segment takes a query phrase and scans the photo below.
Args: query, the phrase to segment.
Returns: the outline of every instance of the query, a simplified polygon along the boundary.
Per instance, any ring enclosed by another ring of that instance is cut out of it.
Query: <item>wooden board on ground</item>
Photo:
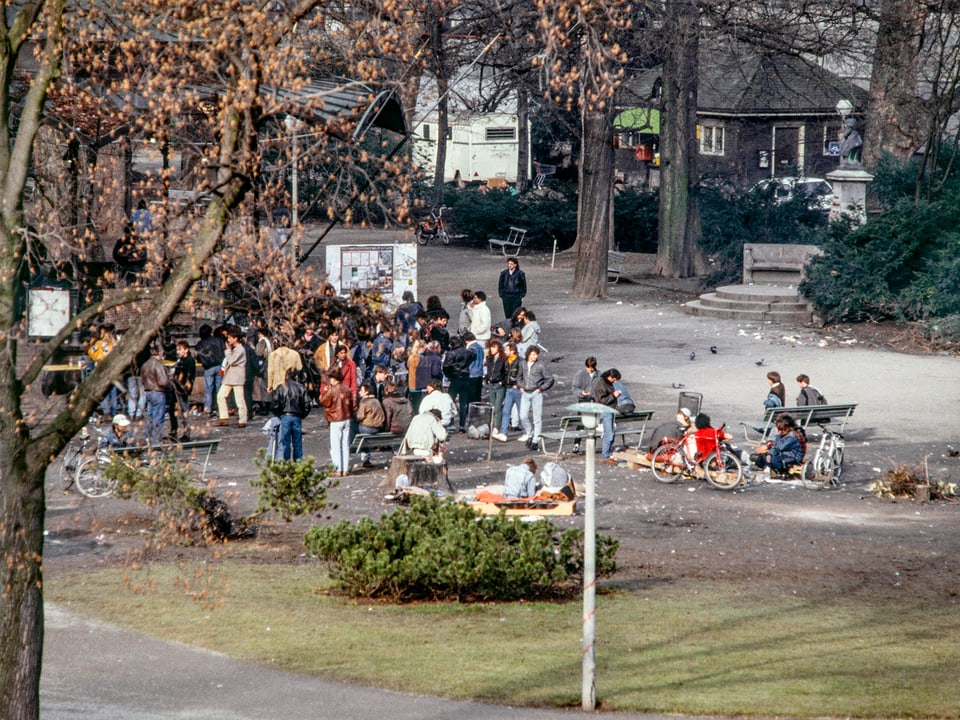
[[[397,477],[404,474],[408,477],[410,485],[416,487],[431,487],[451,494],[455,491],[449,481],[446,463],[438,464],[431,462],[424,458],[413,456],[395,456],[391,461],[386,478],[381,482],[380,487],[394,488]]]
[[[498,515],[502,509],[507,516],[570,516],[574,514],[576,501],[522,501],[498,503],[471,502],[467,503],[478,512],[485,515]]]
[[[650,466],[650,460],[646,457],[646,453],[631,449],[624,450],[612,453],[612,458],[620,462],[626,462],[631,469],[635,469],[646,468]]]

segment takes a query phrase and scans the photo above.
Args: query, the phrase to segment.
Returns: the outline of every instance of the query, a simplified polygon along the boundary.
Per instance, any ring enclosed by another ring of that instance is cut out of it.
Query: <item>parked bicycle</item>
[[[743,469],[739,458],[723,444],[724,430],[722,425],[717,431],[717,449],[703,457],[691,458],[685,447],[688,437],[667,440],[654,451],[651,460],[651,469],[655,478],[660,482],[672,483],[680,479],[698,479],[702,477],[713,487],[722,490],[732,490],[740,484],[743,477]]]
[[[839,479],[843,471],[844,439],[841,433],[831,430],[823,424],[818,424],[821,429],[820,442],[812,459],[805,462],[800,474],[800,478],[802,486],[809,489],[830,489],[839,485]]]
[[[100,469],[111,461],[107,450],[99,448],[103,433],[99,428],[93,427],[94,433],[90,432],[90,426],[85,426],[77,436],[71,440],[63,451],[58,471],[58,478],[61,489],[65,492],[74,486],[84,495],[91,498],[104,497],[111,494],[115,490],[116,482],[105,479]]]
[[[417,242],[421,245],[427,245],[430,240],[439,238],[444,245],[450,245],[450,238],[443,219],[443,211],[450,208],[441,205],[436,212],[431,211],[428,217],[426,218],[417,225],[416,236]]]

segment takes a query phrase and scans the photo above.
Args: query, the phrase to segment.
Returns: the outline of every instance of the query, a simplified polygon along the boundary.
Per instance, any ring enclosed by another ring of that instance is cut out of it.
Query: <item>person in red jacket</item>
[[[340,371],[332,368],[326,375],[326,381],[319,398],[319,404],[324,408],[325,416],[330,428],[330,455],[336,476],[343,477],[348,475],[350,446],[350,428],[354,407],[354,395],[343,383]]]

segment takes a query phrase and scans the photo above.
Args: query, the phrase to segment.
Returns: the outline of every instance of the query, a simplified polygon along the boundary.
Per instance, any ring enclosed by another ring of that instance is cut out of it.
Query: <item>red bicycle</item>
[[[739,458],[724,446],[724,428],[722,426],[716,430],[717,435],[715,449],[711,452],[691,458],[686,447],[689,437],[667,440],[653,452],[650,466],[654,476],[659,482],[672,483],[681,478],[698,479],[702,477],[713,487],[722,490],[732,490],[740,484],[743,476],[742,466]]]

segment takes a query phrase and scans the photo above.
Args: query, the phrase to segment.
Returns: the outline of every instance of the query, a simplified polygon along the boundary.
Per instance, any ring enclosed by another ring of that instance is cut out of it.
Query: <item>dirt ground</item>
[[[702,482],[659,485],[648,471],[598,465],[597,514],[599,529],[620,539],[619,569],[611,584],[640,591],[657,584],[689,582],[743,582],[751,588],[818,598],[841,594],[875,602],[906,596],[918,601],[955,604],[960,583],[960,506],[947,502],[880,501],[866,489],[882,472],[902,463],[927,463],[932,479],[960,482],[960,459],[950,456],[960,442],[958,359],[955,349],[926,346],[901,326],[853,326],[817,328],[684,316],[680,304],[695,296],[695,281],[670,281],[649,276],[650,256],[630,256],[623,280],[604,302],[571,299],[572,258],[536,254],[520,258],[531,291],[525,303],[541,320],[546,359],[558,382],[546,397],[544,428],[555,426],[572,398],[568,384],[587,354],[597,355],[601,368],[619,367],[639,407],[656,411],[650,429],[676,412],[678,388],[703,393],[703,411],[734,428],[742,447],[748,447],[738,422],[760,416],[768,368],[782,372],[790,400],[797,389],[791,378],[804,371],[832,402],[858,402],[857,412],[847,428],[846,465],[841,488],[817,493],[787,484],[753,485],[731,492],[715,491]],[[137,504],[113,499],[89,500],[57,489],[55,467],[49,472],[46,568],[51,573],[124,561],[142,545],[150,526],[150,514]],[[318,518],[303,518],[289,523],[267,518],[257,539],[228,544],[229,554],[269,562],[306,562],[301,538],[309,524],[378,515],[392,509],[379,486],[390,456],[374,455],[375,469],[351,473],[330,495],[336,506]],[[476,249],[432,246],[421,248],[418,297],[439,294],[455,319],[460,288],[486,289],[496,319],[502,315],[495,288],[504,259]],[[252,456],[265,441],[256,422],[246,429],[204,427],[202,431],[223,438],[209,473],[239,512],[249,512],[256,502]],[[494,443],[492,460],[487,462],[487,444],[458,435],[450,442],[449,477],[458,490],[501,481],[504,469],[530,454],[514,435],[507,444]],[[327,436],[322,418],[315,412],[305,423],[305,453],[327,458]],[[564,461],[576,480],[583,480],[583,456]],[[168,546],[158,554],[185,557],[206,551]],[[359,233],[340,232],[330,242],[357,242]],[[562,527],[583,523],[581,514],[555,520]]]

